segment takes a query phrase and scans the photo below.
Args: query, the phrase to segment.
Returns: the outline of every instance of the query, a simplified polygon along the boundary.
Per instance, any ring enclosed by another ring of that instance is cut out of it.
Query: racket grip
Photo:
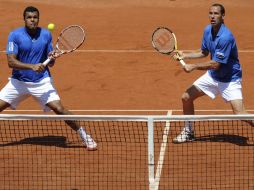
[[[185,60],[180,59],[179,61],[183,67],[184,66],[187,64],[183,61]]]
[[[41,64],[45,66],[52,60],[50,58],[46,58],[48,59],[46,60]]]

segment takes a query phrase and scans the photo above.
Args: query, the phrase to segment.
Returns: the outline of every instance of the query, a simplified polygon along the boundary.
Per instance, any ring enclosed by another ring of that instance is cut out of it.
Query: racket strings
[[[74,50],[80,46],[83,43],[84,39],[84,33],[83,29],[78,26],[72,26],[63,31],[61,36],[60,36],[57,45],[58,43],[58,47],[60,50],[69,52]]]
[[[175,49],[175,39],[173,33],[168,30],[164,28],[159,28],[161,29],[156,30],[153,35],[152,37],[152,41],[154,48],[158,50],[159,52],[164,53],[170,53],[174,51]]]

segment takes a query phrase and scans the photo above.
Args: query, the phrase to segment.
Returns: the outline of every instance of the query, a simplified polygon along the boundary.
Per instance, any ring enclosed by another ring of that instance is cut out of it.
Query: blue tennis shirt
[[[207,26],[204,31],[201,49],[210,52],[211,59],[221,64],[218,70],[210,70],[208,71],[212,78],[220,82],[225,82],[236,81],[242,78],[242,71],[241,66],[239,62],[238,56],[238,52],[236,42],[234,37],[230,30],[223,24],[222,24],[217,34],[213,39],[212,34],[212,26],[210,25]]]
[[[47,30],[39,27],[35,36],[30,36],[27,32],[25,27],[20,28],[16,29],[9,34],[7,47],[6,48],[6,54],[15,54],[18,60],[24,63],[31,64],[36,64],[44,62],[47,58],[48,53],[53,50],[52,45],[52,38],[51,33]],[[36,72],[30,69],[24,70],[13,69],[12,74],[12,78],[22,81],[27,82],[38,82],[47,77],[50,77],[50,72],[47,66],[43,72]]]

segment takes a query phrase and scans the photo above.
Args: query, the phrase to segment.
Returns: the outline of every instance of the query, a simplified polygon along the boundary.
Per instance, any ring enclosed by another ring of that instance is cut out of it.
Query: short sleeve
[[[18,54],[18,50],[17,39],[15,37],[15,33],[11,32],[9,35],[7,44],[6,49],[6,54],[16,54],[16,55]]]
[[[205,36],[205,32],[203,35],[201,46],[201,50],[204,51],[209,51],[207,45],[206,39]]]

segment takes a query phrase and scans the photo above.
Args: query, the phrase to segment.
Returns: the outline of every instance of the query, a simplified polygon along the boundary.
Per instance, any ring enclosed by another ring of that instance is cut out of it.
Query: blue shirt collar
[[[225,28],[225,24],[221,24],[220,28],[216,36],[219,37],[223,32]]]

